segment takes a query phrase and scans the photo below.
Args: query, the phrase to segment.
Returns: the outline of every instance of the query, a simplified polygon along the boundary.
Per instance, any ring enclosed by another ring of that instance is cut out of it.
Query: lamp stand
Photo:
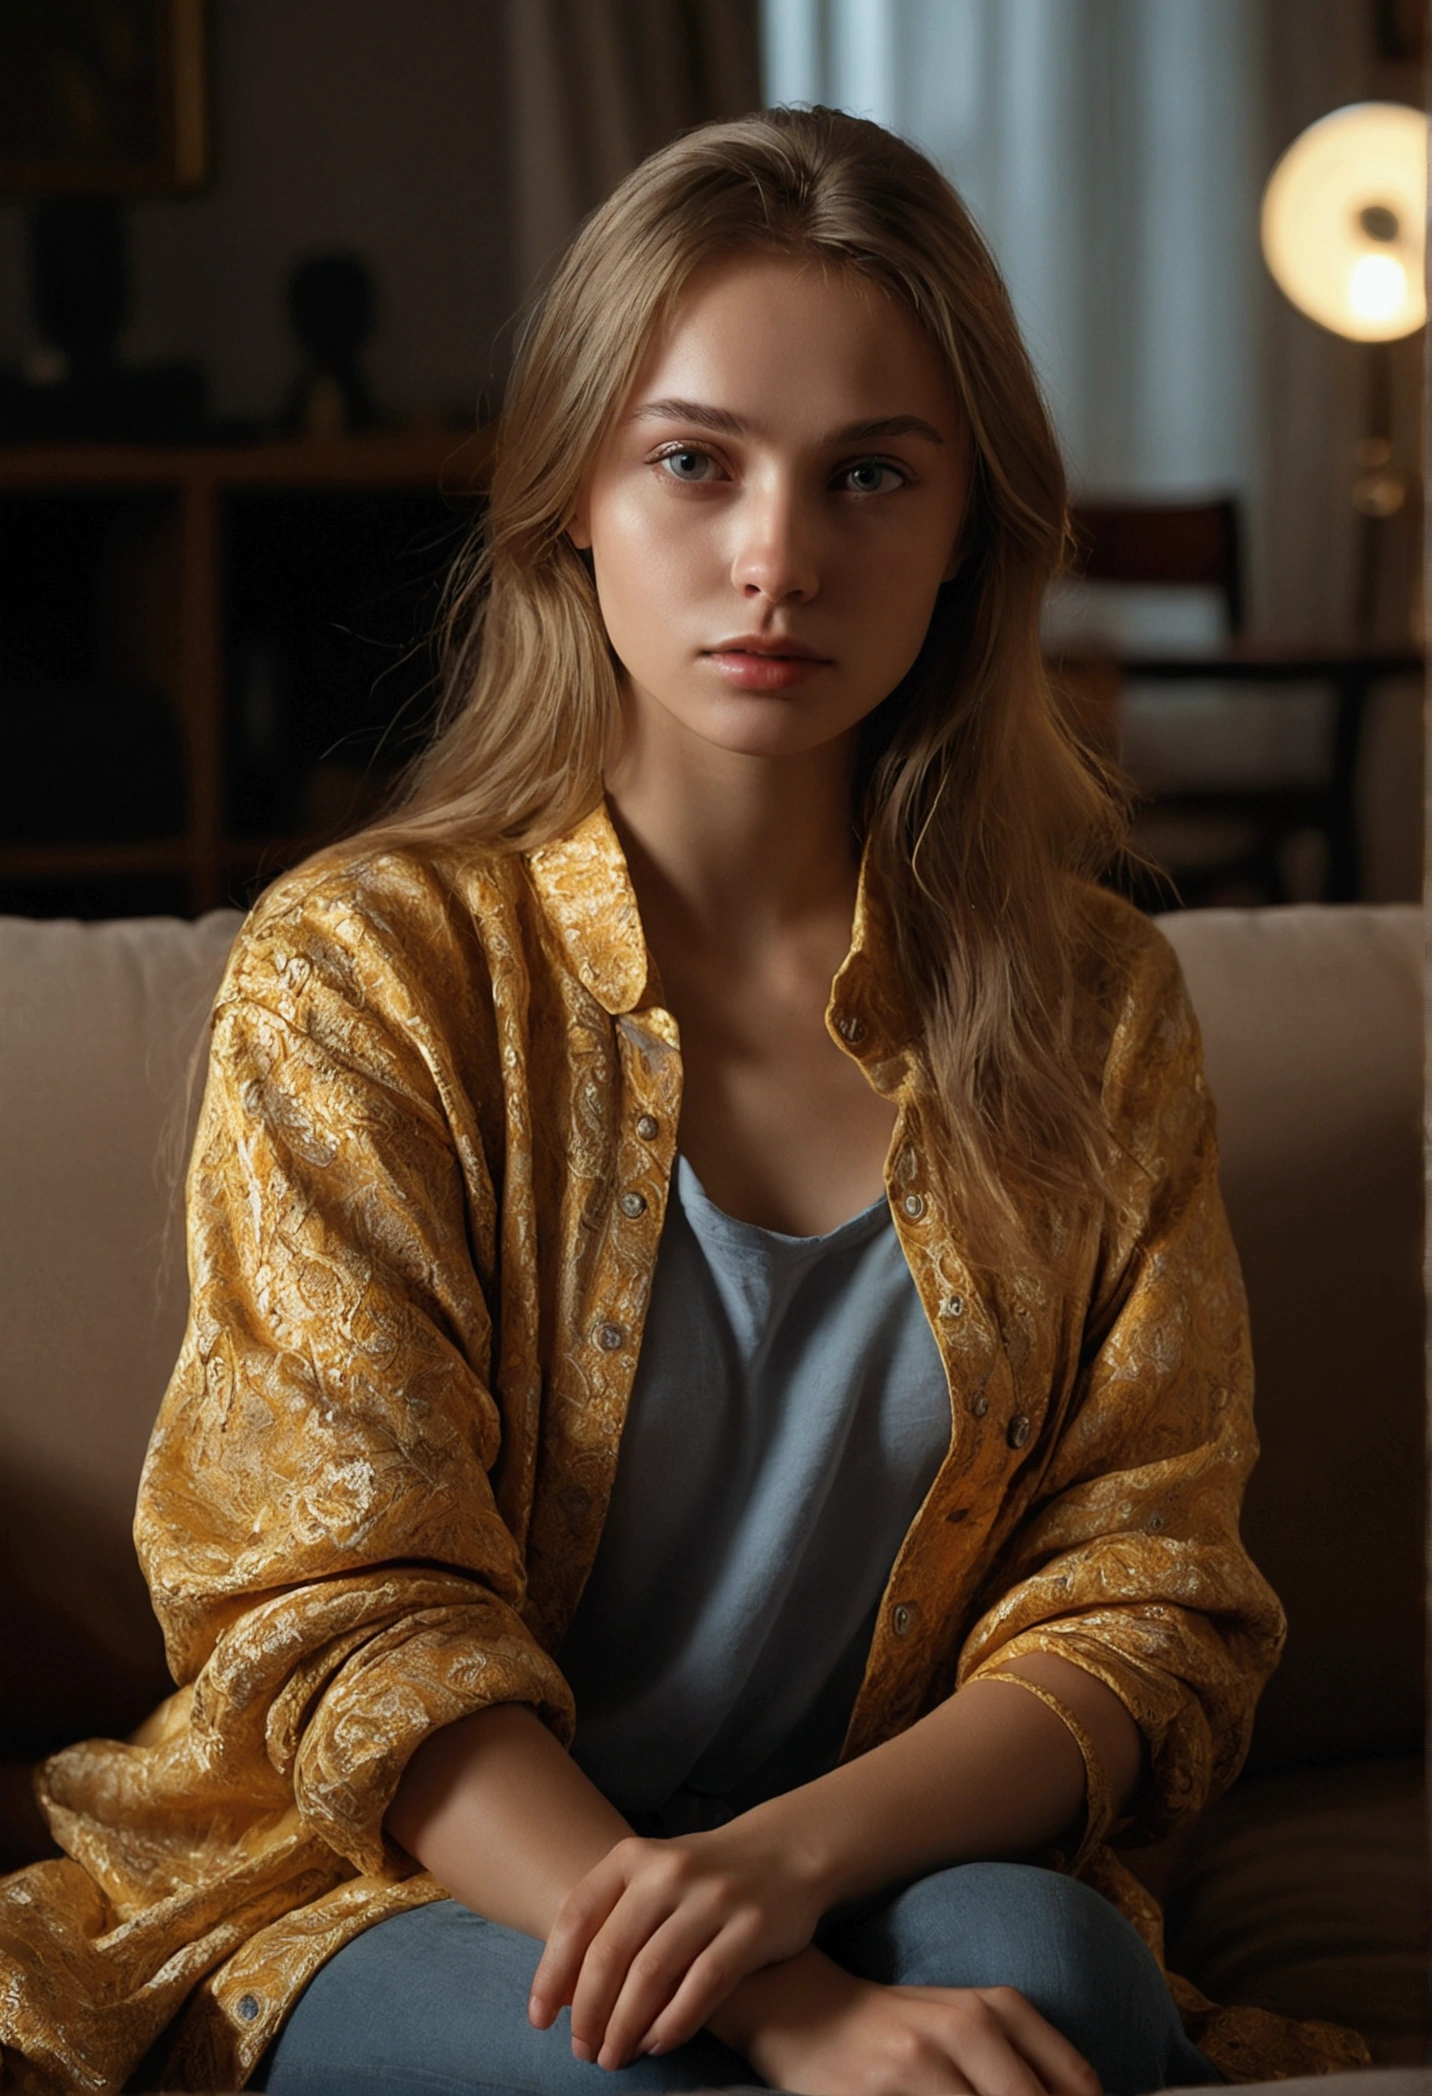
[[[1387,565],[1391,521],[1407,497],[1406,478],[1392,466],[1392,344],[1384,341],[1366,343],[1364,435],[1355,448],[1357,475],[1352,487],[1352,501],[1358,517],[1354,610],[1354,632],[1359,645],[1366,648],[1374,644]]]

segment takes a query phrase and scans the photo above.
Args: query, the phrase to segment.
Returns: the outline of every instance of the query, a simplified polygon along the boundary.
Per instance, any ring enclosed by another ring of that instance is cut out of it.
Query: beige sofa
[[[1210,1078],[1222,1119],[1225,1189],[1251,1292],[1265,1455],[1246,1507],[1249,1543],[1290,1609],[1288,1656],[1263,1705],[1248,1773],[1179,1853],[1145,1856],[1142,1867],[1168,1898],[1171,1961],[1217,1998],[1330,2017],[1362,2028],[1383,2064],[1426,2060],[1426,1864],[1421,1777],[1423,1322],[1420,1270],[1421,920],[1411,908],[1195,912],[1167,920],[1205,1030]],[[169,920],[87,925],[0,919],[0,1868],[42,1852],[45,1837],[29,1801],[27,1764],[67,1737],[128,1729],[167,1686],[161,1651],[128,1540],[130,1511],[149,1424],[178,1344],[185,1299],[174,1192],[196,1041],[238,918],[220,913],[192,924]]]

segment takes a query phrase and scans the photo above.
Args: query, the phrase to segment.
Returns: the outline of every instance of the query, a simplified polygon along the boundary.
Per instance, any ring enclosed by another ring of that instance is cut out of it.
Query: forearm
[[[1063,1838],[1082,1821],[1087,1777],[1080,1749],[1059,1717],[1027,1692],[1011,1684],[974,1682],[893,1740],[820,1779],[754,1810],[777,1821],[771,1833],[791,1846],[797,1869],[818,1883],[820,1904],[826,1909],[961,1861],[1019,1853]],[[800,2042],[808,2024],[837,2013],[845,1977],[812,1947],[795,1959],[749,1974],[709,2020],[713,2032],[770,2078],[780,2079],[785,2048]],[[1083,1670],[1054,1656],[1036,1655],[1010,1665],[1059,1697],[1084,1727],[1100,1759],[1116,1809],[1128,1800],[1143,1773],[1143,1738],[1117,1696]]]
[[[434,1734],[414,1756],[387,1817],[388,1830],[455,1895],[484,1916],[548,1941],[534,1984],[534,2020],[546,2027],[563,2001],[572,2001],[574,2045],[595,2058],[634,1951],[681,1908],[688,1887],[707,1883],[747,1885],[746,1922],[767,1938],[763,1953],[744,1950],[749,1978],[685,2015],[682,2036],[706,2018],[719,2036],[758,2065],[771,2065],[810,2019],[827,2017],[844,1979],[821,1953],[806,1946],[820,1912],[968,1858],[1020,1853],[1067,1835],[1083,1816],[1086,1772],[1079,1747],[1058,1715],[1017,1685],[975,1682],[904,1734],[842,1768],[754,1809],[715,1833],[674,1844],[625,1842],[628,1826],[526,1706],[498,1706]],[[1139,1733],[1116,1696],[1065,1660],[1040,1655],[1016,1663],[1069,1707],[1092,1740],[1117,1804],[1138,1780],[1142,1749]],[[658,1989],[650,2010],[622,2014],[600,2057],[609,2066],[628,2058],[669,1993]],[[586,1951],[635,1897],[638,1912],[617,1930],[620,1942],[610,1981],[587,1971]],[[692,1951],[676,1956],[669,1987],[678,1989]],[[766,1924],[766,1893],[785,1888]],[[633,1894],[636,1877],[651,1891]]]
[[[1087,1777],[1080,1748],[1062,1720],[1035,1697],[1012,1683],[974,1681],[896,1738],[807,1785],[756,1808],[751,1817],[771,1816],[773,1834],[787,1851],[796,1870],[815,1884],[824,1910],[961,1861],[1015,1855],[1066,1840],[1082,1826]],[[1086,1671],[1052,1655],[1028,1655],[1010,1666],[1065,1702],[1091,1739],[1118,1811],[1131,1796],[1143,1770],[1143,1738],[1119,1698]]]
[[[424,1742],[408,1766],[387,1817],[387,1829],[451,1894],[489,1919],[544,1939],[567,1894],[630,1829],[530,1709],[522,1705],[499,1705],[441,1729]],[[762,2046],[768,2031],[784,2033],[787,2022],[801,2026],[824,2000],[836,1971],[822,1954],[812,1949],[741,1982],[713,2020],[712,2028],[737,2049]]]
[[[631,1829],[533,1712],[526,1705],[504,1704],[480,1711],[432,1734],[411,1759],[386,1818],[387,1831],[454,1896],[486,1918],[545,1940],[567,1894]]]

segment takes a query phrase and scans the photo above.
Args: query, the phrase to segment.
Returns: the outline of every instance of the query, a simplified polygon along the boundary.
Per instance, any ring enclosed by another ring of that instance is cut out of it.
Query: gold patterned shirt
[[[524,855],[350,847],[280,881],[241,933],[215,1006],[210,1073],[188,1181],[191,1317],[146,1461],[135,1530],[178,1689],[129,1742],[86,1741],[45,1764],[40,1796],[63,1855],[0,1884],[0,2031],[8,2086],[114,2090],[157,2045],[171,2086],[241,2084],[317,1966],[365,1927],[443,1891],[384,1835],[384,1816],[409,1756],[431,1730],[492,1702],[524,1701],[570,1739],[572,1700],[554,1658],[592,1563],[608,1504],[673,1168],[682,1065],[614,830],[601,807],[562,839]],[[1060,1280],[990,1279],[962,1255],[959,1192],[942,1169],[926,1065],[888,968],[883,899],[863,877],[850,951],[831,989],[831,1031],[898,1113],[886,1174],[894,1221],[949,1379],[950,1448],[891,1570],[843,1752],[853,1757],[898,1732],[961,1684],[1026,1652],[1057,1652],[1118,1694],[1147,1739],[1149,1775],[1128,1835],[1153,1835],[1190,1817],[1235,1775],[1283,1631],[1279,1607],[1238,1543],[1237,1506],[1255,1454],[1245,1305],[1217,1188],[1212,1112],[1175,959],[1152,925],[1112,897],[1088,890],[1083,975],[1101,1024],[1094,1071],[1117,1142],[1118,1199],[1072,1228]],[[1218,2011],[1173,1980],[1192,2031],[1224,2070],[1244,2076],[1359,2063],[1351,2037],[1246,2010]],[[1154,1937],[1158,1913],[1106,1850],[1080,1866]]]

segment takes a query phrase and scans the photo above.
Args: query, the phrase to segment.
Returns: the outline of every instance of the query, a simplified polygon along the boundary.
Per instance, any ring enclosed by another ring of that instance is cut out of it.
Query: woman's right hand
[[[744,1983],[739,2007],[745,2030],[722,2030],[723,2017],[712,2019],[719,2035],[737,2043],[764,2079],[795,2096],[1002,2096],[1101,2096],[1099,2078],[1079,2053],[1015,1989],[884,1986],[854,1977],[817,1952],[809,1951]]]

